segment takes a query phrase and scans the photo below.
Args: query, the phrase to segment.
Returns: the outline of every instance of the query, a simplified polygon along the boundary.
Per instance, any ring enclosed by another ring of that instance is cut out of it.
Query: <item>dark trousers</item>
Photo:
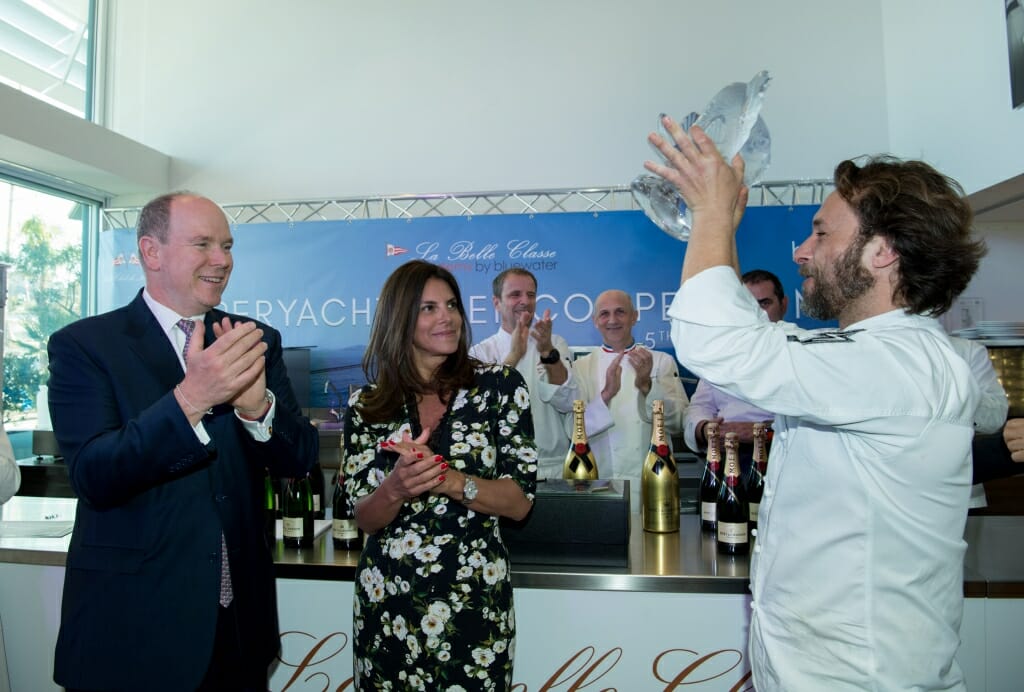
[[[196,692],[266,692],[268,688],[267,681],[267,669],[253,671],[253,663],[245,661],[241,649],[235,608],[233,603],[227,607],[219,607],[214,647],[209,667]]]
[[[268,692],[267,669],[254,670],[251,661],[247,664],[243,657],[238,634],[237,618],[235,608],[233,604],[226,608],[219,606],[214,645],[209,666],[203,679],[197,688],[197,692]],[[85,692],[74,688],[67,688],[65,692]]]

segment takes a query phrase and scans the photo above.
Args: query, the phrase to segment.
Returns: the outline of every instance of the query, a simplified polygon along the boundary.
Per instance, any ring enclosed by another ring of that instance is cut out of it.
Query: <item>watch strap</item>
[[[560,358],[560,354],[557,348],[552,348],[547,355],[543,356],[539,358],[540,363],[547,365],[552,365],[558,362]]]

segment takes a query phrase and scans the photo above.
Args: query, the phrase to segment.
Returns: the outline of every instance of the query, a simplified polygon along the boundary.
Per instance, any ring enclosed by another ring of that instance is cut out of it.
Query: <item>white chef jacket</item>
[[[683,423],[683,432],[685,441],[690,450],[697,452],[702,449],[696,442],[696,427],[702,421],[720,418],[727,422],[759,422],[770,421],[774,418],[774,414],[752,405],[745,401],[721,391],[702,379],[698,384],[686,410]]]
[[[635,386],[635,370],[627,357],[622,359],[620,390],[607,406],[600,395],[606,383],[607,368],[619,354],[598,349],[574,361],[574,373],[581,397],[586,402],[585,425],[592,451],[597,462],[601,478],[630,479],[631,512],[640,512],[640,482],[643,463],[650,445],[652,430],[652,407],[655,400],[662,399],[664,406],[664,422],[667,435],[681,433],[683,415],[688,402],[680,380],[675,360],[664,352],[652,351],[651,389],[645,398]],[[567,435],[572,435],[572,416],[566,416]],[[570,401],[565,413],[572,413]]]
[[[974,416],[974,426],[977,433],[991,434],[999,431],[1005,423],[1008,411],[1008,399],[990,359],[987,348],[983,344],[951,335],[951,343],[968,364],[981,389],[981,398]],[[972,486],[969,508],[981,508],[987,506],[987,499],[983,483],[977,483]]]
[[[673,341],[684,365],[722,389],[776,413],[774,435],[751,568],[752,612],[749,647],[754,684],[758,690],[965,690],[963,675],[955,660],[962,609],[964,530],[971,477],[972,418],[979,399],[977,383],[936,320],[894,309],[842,329],[809,331],[770,322],[729,266],[710,268],[685,282],[670,308]]]
[[[1008,410],[1008,399],[990,359],[987,348],[981,343],[954,336],[950,336],[950,340],[955,350],[968,364],[981,389],[981,397],[974,418],[974,426],[976,431],[983,434],[991,434],[999,431],[1006,422]]]
[[[568,379],[561,385],[551,384],[548,380],[546,367],[539,362],[540,355],[534,337],[529,338],[526,352],[516,367],[526,382],[531,398],[531,411],[534,423],[538,460],[537,478],[561,478],[563,465],[570,445],[570,439],[563,425],[563,414],[558,410],[572,409],[572,401],[579,397],[573,373],[570,349],[564,338],[552,334],[552,346],[559,351],[561,359],[568,371]],[[500,328],[495,334],[470,348],[470,355],[485,363],[502,364],[512,350],[512,334]]]

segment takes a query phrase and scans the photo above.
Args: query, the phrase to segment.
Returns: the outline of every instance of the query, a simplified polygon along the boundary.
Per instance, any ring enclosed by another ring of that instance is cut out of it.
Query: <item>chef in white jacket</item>
[[[773,444],[751,563],[752,610],[749,647],[753,684],[759,690],[966,690],[965,679],[955,659],[963,605],[963,532],[970,489],[973,418],[979,399],[978,384],[936,319],[969,283],[985,247],[970,236],[971,211],[958,184],[925,164],[884,158],[840,163],[835,172],[835,189],[815,215],[810,235],[793,253],[804,277],[802,310],[819,319],[838,319],[839,330],[808,331],[770,322],[738,279],[735,233],[746,201],[741,158],[725,163],[712,142],[699,128],[691,128],[692,141],[669,117],[663,122],[678,148],[657,135],[649,137],[668,162],[644,164],[679,188],[694,219],[679,290],[669,312],[678,356],[688,368],[724,390],[776,413]]]
[[[586,403],[585,425],[592,451],[597,462],[601,478],[630,479],[631,512],[640,512],[640,484],[642,465],[651,441],[653,401],[662,400],[664,405],[664,424],[668,437],[681,432],[687,401],[674,359],[665,353],[648,349],[635,341],[632,331],[639,317],[630,296],[622,290],[607,290],[600,294],[595,302],[593,321],[602,338],[603,346],[576,360],[573,367],[581,398]],[[566,415],[567,434],[571,436],[572,416]],[[564,413],[571,413],[572,407],[562,400],[561,408]]]
[[[968,364],[980,388],[979,404],[974,416],[974,425],[976,433],[985,434],[992,434],[1000,431],[1006,421],[1009,405],[1008,399],[990,359],[987,348],[981,343],[951,335],[950,340],[956,350]],[[969,508],[982,508],[988,506],[983,482],[972,485]]]

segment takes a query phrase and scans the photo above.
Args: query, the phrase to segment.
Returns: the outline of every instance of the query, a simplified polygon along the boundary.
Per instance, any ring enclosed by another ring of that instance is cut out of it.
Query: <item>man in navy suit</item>
[[[263,532],[264,469],[276,476],[304,476],[318,458],[318,436],[294,398],[283,361],[279,332],[264,324],[217,310],[232,269],[232,238],[224,211],[207,198],[179,192],[154,199],[141,211],[137,245],[147,284],[130,305],[77,322],[55,333],[49,341],[49,402],[54,431],[68,467],[71,484],[79,499],[67,560],[54,680],[70,689],[137,690],[266,690],[269,665],[280,647],[271,552]]]

